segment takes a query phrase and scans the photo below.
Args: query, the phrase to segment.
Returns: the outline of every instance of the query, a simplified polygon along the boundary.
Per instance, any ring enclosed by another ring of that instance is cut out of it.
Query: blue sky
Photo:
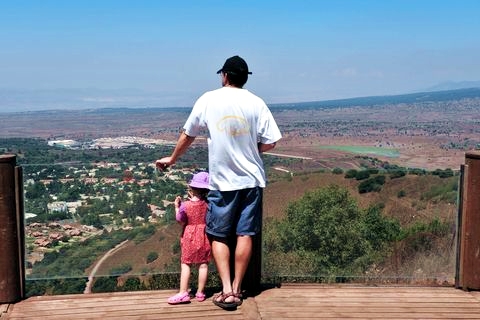
[[[218,88],[221,81],[216,73],[227,57],[237,54],[244,57],[253,73],[245,87],[261,96],[268,103],[296,102],[406,93],[423,90],[447,81],[480,81],[480,1],[382,0],[304,0],[246,1],[178,0],[174,1],[70,0],[16,0],[0,2],[0,107],[3,111],[66,108],[113,106],[191,107],[197,97],[207,90]]]

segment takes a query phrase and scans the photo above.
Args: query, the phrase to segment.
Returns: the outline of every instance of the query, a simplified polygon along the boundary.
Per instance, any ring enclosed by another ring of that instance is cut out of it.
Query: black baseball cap
[[[244,59],[243,59],[237,55],[227,59],[221,69],[217,71],[217,75],[221,72],[227,73],[231,73],[237,75],[248,74],[252,74],[252,72],[249,72],[247,63],[246,63]]]

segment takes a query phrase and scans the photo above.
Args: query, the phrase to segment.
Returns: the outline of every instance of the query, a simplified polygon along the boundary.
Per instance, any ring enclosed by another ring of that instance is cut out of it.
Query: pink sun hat
[[[209,177],[208,172],[199,172],[195,174],[194,174],[191,180],[188,185],[191,187],[196,188],[205,189],[209,189]]]

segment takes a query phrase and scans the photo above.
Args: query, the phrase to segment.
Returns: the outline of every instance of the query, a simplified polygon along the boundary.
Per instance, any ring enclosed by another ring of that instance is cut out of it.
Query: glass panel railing
[[[156,171],[152,163],[126,163],[100,162],[91,164],[47,165],[24,165],[25,214],[27,295],[127,290],[174,286],[179,268],[179,236],[182,228],[176,223],[173,202],[176,195],[186,194],[185,183],[197,169],[185,168],[180,164],[167,172]],[[163,275],[156,283],[151,275]]]
[[[327,282],[425,284],[434,285],[453,284],[455,271],[455,237],[457,209],[458,175],[450,170],[438,170],[431,172],[398,168],[367,168],[359,170],[340,169],[297,172],[289,170],[288,163],[269,165],[276,160],[266,156],[269,179],[264,198],[262,266],[262,282]],[[178,287],[179,279],[180,227],[175,221],[172,203],[176,195],[185,194],[185,183],[193,172],[206,167],[177,166],[165,172],[157,172],[151,163],[126,164],[99,162],[90,164],[48,165],[25,165],[24,170],[27,295],[57,294],[87,292],[127,291]],[[209,286],[220,285],[212,261]]]
[[[277,173],[274,182],[269,184],[264,209],[264,275],[280,281],[382,283],[454,285],[455,270],[457,202],[459,175],[450,170],[437,170],[430,172],[389,166],[381,168],[366,168],[359,170],[343,170],[339,168],[323,172],[314,172],[304,175]]]
[[[267,154],[264,157],[269,179],[264,195],[262,259],[262,282],[330,282],[423,284],[436,285],[453,284],[455,273],[457,199],[459,174],[449,169],[430,171],[404,168],[372,159],[370,163],[354,170],[337,167],[326,169],[308,159]],[[179,259],[180,253],[179,238],[182,228],[175,222],[173,204],[174,196],[186,194],[185,183],[195,171],[207,169],[206,147],[202,144],[188,152],[179,164],[163,172],[156,171],[152,162],[160,155],[169,153],[173,145],[96,149],[68,148],[42,145],[32,149],[43,151],[19,157],[19,164],[24,170],[27,295],[140,290],[178,287],[180,266]],[[208,286],[219,286],[213,261]]]

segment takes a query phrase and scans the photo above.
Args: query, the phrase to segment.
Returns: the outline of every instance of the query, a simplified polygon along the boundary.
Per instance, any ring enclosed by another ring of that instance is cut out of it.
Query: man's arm
[[[266,144],[260,143],[259,141],[258,145],[258,149],[260,153],[266,152],[272,149],[276,146],[276,143]]]
[[[188,136],[185,132],[182,132],[178,140],[174,150],[171,156],[162,158],[158,160],[156,160],[156,166],[160,169],[164,169],[168,166],[173,165],[177,160],[180,157],[184,154],[195,139],[195,137]]]

